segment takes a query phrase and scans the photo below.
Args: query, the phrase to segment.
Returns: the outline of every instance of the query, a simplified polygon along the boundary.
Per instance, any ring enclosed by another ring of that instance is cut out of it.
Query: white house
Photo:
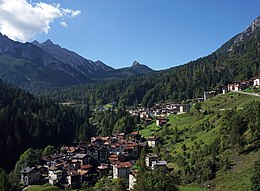
[[[151,165],[152,170],[159,169],[160,169],[165,173],[166,173],[167,167],[167,162],[165,161],[152,161],[152,167]]]
[[[148,153],[147,155],[146,153],[145,159],[146,165],[147,167],[151,167],[152,165],[152,161],[157,161],[158,157],[156,154]]]
[[[148,146],[153,148],[159,145],[159,137],[152,136],[154,137],[150,137],[146,140],[148,141]]]
[[[56,185],[59,180],[61,180],[62,176],[62,171],[60,170],[50,170],[49,168],[48,178],[49,176],[49,183],[52,185]]]
[[[129,162],[119,162],[118,164],[114,165],[113,166],[113,179],[120,178],[128,178],[129,173],[132,166],[133,165]]]
[[[135,185],[138,172],[137,170],[134,170],[130,172],[129,175],[129,190],[133,190],[134,186]]]
[[[256,87],[260,86],[260,78],[256,78],[254,81],[253,86],[258,86]]]

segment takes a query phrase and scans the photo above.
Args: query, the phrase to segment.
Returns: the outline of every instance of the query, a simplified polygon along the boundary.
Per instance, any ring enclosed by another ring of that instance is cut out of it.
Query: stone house
[[[36,182],[40,180],[40,172],[38,168],[34,167],[31,167],[29,166],[25,168],[20,171],[21,175],[21,182],[26,185],[29,185]]]

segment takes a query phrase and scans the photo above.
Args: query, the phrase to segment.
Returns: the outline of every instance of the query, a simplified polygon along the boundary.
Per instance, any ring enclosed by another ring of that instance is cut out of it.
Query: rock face
[[[107,72],[115,69],[106,65],[100,61],[93,62],[95,61],[88,60],[73,52],[54,44],[49,40],[43,43],[35,41],[31,43],[22,43],[14,41],[5,36],[0,33],[0,78],[11,83],[18,85],[23,85],[27,86],[28,83],[33,83],[37,82],[57,86],[64,86],[90,82],[92,77],[96,75],[96,73]]]
[[[105,72],[109,71],[114,70],[114,69],[106,65],[100,61],[96,61],[96,62],[86,59],[76,53],[61,47],[59,45],[53,44],[51,40],[48,40],[43,43],[40,43],[36,41],[34,41],[31,43],[39,47],[49,54],[51,55],[58,60],[69,66],[73,68],[84,75],[89,76],[92,74],[95,74],[95,72]]]
[[[85,58],[72,51],[65,49],[49,40],[42,43],[36,41],[24,43],[17,42],[10,39],[6,36],[0,33],[0,77],[5,81],[27,88],[32,84],[43,84],[53,86],[64,86],[80,84],[90,82],[97,79],[124,77],[143,74],[153,71],[153,70],[144,65],[140,65],[136,60],[131,67],[116,70],[100,61],[93,61]]]
[[[233,51],[243,43],[253,38],[258,40],[257,41],[259,42],[259,38],[260,24],[260,16],[259,16],[241,33],[237,35],[224,45],[229,45],[226,47],[226,51],[231,52]]]

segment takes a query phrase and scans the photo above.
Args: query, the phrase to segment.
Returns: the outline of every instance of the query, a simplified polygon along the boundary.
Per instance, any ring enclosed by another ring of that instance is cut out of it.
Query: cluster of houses
[[[44,183],[49,182],[50,184],[65,188],[69,187],[74,188],[79,188],[82,183],[86,182],[90,185],[94,185],[97,180],[105,176],[110,177],[114,179],[119,178],[129,179],[129,189],[132,189],[135,183],[138,172],[137,170],[132,170],[133,165],[139,157],[142,148],[159,146],[159,137],[151,137],[147,139],[142,138],[139,132],[133,132],[127,136],[123,133],[105,137],[92,137],[90,142],[81,142],[76,146],[63,146],[58,153],[48,156],[43,157],[40,164],[35,166],[29,166],[21,170],[21,182],[26,185],[37,183]],[[153,154],[147,154],[146,159],[146,165],[152,169],[159,168],[166,170],[167,161],[159,161],[157,156]]]
[[[129,113],[133,116],[138,116],[142,119],[148,119],[154,117],[156,118],[170,116],[168,115],[175,114],[179,114],[187,112],[190,109],[191,105],[189,104],[179,104],[171,103],[168,103],[164,104],[155,104],[153,107],[149,108],[139,108],[141,109],[128,110]]]
[[[213,91],[204,92],[204,96],[203,99],[204,101],[219,94],[225,94],[229,92],[236,92],[244,90],[250,87],[260,87],[260,78],[258,77],[257,77],[241,82],[236,82],[230,83],[224,86],[220,87],[220,89],[219,90]]]

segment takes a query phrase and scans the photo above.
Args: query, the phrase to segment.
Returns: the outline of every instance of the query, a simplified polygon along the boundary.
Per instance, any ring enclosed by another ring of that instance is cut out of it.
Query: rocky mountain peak
[[[256,34],[259,29],[260,31],[260,16],[256,18],[243,32],[236,36],[233,41],[231,45],[228,50],[229,52],[234,50],[234,47],[236,47],[240,45],[241,43],[242,42],[246,40],[247,39],[252,38],[256,38],[255,35],[256,37],[255,33]]]
[[[53,42],[49,39],[46,40],[46,41],[41,44],[48,45],[53,45]]]
[[[132,65],[132,67],[136,66],[140,66],[142,64],[138,63],[140,62],[134,61]]]

